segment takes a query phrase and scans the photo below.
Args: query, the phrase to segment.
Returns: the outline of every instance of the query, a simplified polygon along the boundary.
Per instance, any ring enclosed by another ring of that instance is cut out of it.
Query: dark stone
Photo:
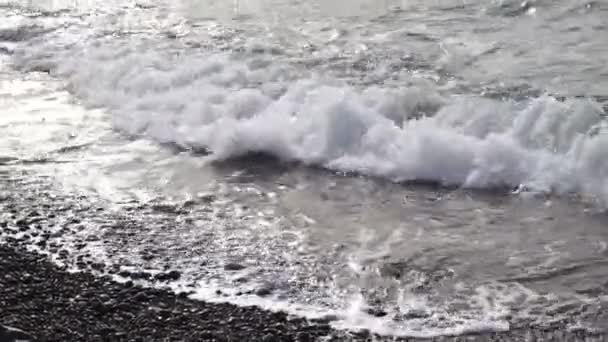
[[[141,256],[142,260],[147,261],[149,261],[155,258],[154,254],[144,254]]]
[[[20,219],[18,219],[15,223],[15,225],[21,228],[23,227],[27,227],[28,223],[26,219],[24,218]]]
[[[380,268],[380,274],[385,277],[391,277],[396,279],[400,279],[406,268],[407,264],[404,262],[391,262],[383,264]]]
[[[194,292],[181,292],[177,295],[178,297],[178,298],[182,299],[186,299]]]
[[[90,266],[91,268],[97,271],[101,271],[105,268],[105,264],[103,263],[94,263],[96,262],[90,264]]]
[[[255,292],[256,295],[262,297],[268,296],[272,294],[272,290],[268,287],[262,287],[258,289]]]
[[[368,314],[375,317],[385,317],[387,314],[387,312],[381,309],[377,308],[369,308],[367,311]]]
[[[311,334],[307,332],[298,332],[295,337],[296,342],[312,342],[315,340]]]
[[[118,275],[126,278],[130,278],[134,280],[148,280],[152,278],[151,274],[147,272],[141,271],[139,272],[121,271],[118,274]]]
[[[174,271],[172,271],[165,273],[160,273],[156,275],[155,276],[154,278],[159,281],[174,281],[178,280],[181,276],[181,273],[178,271],[172,270]]]
[[[224,264],[224,269],[228,271],[237,271],[242,270],[246,268],[246,266],[236,263],[229,263],[225,265]]]
[[[403,318],[408,320],[413,319],[421,319],[430,317],[431,316],[427,313],[421,310],[412,310],[410,311],[409,311],[403,315]]]
[[[149,297],[145,291],[140,291],[142,292],[139,292],[133,296],[133,299],[139,302],[145,302],[149,301],[150,298]]]

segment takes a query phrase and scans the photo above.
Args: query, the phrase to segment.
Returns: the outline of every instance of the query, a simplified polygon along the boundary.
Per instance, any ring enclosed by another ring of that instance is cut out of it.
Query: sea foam
[[[245,56],[219,52],[199,52],[160,50],[150,46],[130,46],[98,43],[85,49],[61,53],[32,47],[21,50],[14,61],[22,68],[44,64],[55,74],[66,78],[70,90],[90,105],[107,108],[117,129],[129,134],[180,145],[186,148],[205,148],[216,159],[232,158],[255,152],[269,154],[281,159],[335,170],[382,177],[395,181],[428,181],[474,188],[514,187],[561,194],[573,192],[591,197],[605,205],[608,201],[608,138],[602,107],[588,99],[569,99],[561,101],[547,95],[523,101],[499,101],[476,96],[442,96],[429,83],[421,82],[401,87],[359,86],[299,69],[286,62],[275,61],[269,56],[252,54]]]

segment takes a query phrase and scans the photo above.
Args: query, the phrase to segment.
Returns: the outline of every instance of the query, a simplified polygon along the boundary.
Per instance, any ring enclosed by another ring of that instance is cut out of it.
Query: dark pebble
[[[247,283],[248,281],[249,280],[245,277],[240,277],[236,279],[233,281],[236,283]]]
[[[224,266],[224,268],[225,270],[230,271],[237,271],[245,269],[246,267],[240,264],[236,263],[229,263]]]
[[[178,294],[178,298],[182,299],[186,299],[194,292],[181,292]]]
[[[313,336],[310,334],[306,332],[298,332],[296,335],[295,340],[298,342],[312,342],[315,340]]]
[[[387,314],[387,312],[381,309],[373,308],[369,308],[367,311],[368,314],[375,317],[385,317]]]
[[[154,278],[159,281],[174,281],[178,280],[181,276],[181,273],[178,271],[174,271],[176,270],[165,273],[160,273],[156,275],[155,276]]]
[[[262,297],[268,296],[272,294],[272,290],[270,288],[266,287],[264,287],[257,289],[255,292],[256,295]]]
[[[428,318],[430,315],[427,313],[423,311],[419,310],[412,310],[403,315],[403,319],[404,318],[408,320],[413,319],[417,319]]]
[[[130,278],[134,280],[148,280],[152,278],[152,276],[150,273],[142,271],[139,272],[121,271],[118,274],[118,275],[126,278]]]
[[[154,254],[144,254],[142,255],[141,256],[142,260],[147,261],[153,260],[155,258]]]
[[[140,302],[145,302],[150,300],[148,299],[150,299],[145,291],[141,291],[136,294],[133,297],[134,300]]]
[[[93,269],[97,271],[101,271],[105,268],[105,264],[103,263],[91,263],[90,266]]]

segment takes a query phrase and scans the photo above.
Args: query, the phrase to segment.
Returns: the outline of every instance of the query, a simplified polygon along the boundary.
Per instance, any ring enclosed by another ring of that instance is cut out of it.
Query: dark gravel
[[[23,330],[41,341],[254,341],[311,341],[331,333],[327,323],[319,322],[314,323],[298,318],[289,318],[285,313],[273,313],[253,307],[239,307],[228,304],[211,304],[190,300],[170,292],[116,283],[105,277],[96,277],[87,273],[69,273],[48,262],[44,257],[34,255],[5,246],[0,246],[0,323]]]

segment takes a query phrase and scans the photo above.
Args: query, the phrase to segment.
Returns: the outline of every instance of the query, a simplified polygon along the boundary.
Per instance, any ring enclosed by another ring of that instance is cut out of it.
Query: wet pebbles
[[[21,336],[31,335],[41,341],[212,341],[311,341],[330,334],[331,330],[326,322],[310,322],[303,319],[289,317],[283,313],[273,313],[253,307],[239,307],[228,304],[212,304],[191,300],[171,292],[117,283],[105,277],[96,277],[87,273],[69,273],[48,262],[45,257],[35,255],[6,246],[0,246],[0,321],[3,325],[21,329]],[[3,335],[2,342],[11,340],[7,331],[0,331]],[[13,335],[17,335],[19,330],[11,330]]]

